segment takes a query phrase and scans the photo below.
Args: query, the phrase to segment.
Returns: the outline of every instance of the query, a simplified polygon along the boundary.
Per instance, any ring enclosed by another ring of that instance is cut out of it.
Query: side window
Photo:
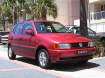
[[[17,35],[20,34],[20,33],[22,29],[22,24],[17,24],[13,30],[13,33]]]
[[[32,28],[32,24],[30,23],[25,23],[24,26],[22,33],[22,35],[26,36],[27,35],[26,32],[28,30],[34,30]]]

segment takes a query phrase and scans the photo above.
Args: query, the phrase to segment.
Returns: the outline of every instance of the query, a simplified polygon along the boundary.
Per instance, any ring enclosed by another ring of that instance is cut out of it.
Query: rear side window
[[[22,29],[22,24],[17,24],[13,30],[13,33],[17,35],[20,34],[20,33]]]

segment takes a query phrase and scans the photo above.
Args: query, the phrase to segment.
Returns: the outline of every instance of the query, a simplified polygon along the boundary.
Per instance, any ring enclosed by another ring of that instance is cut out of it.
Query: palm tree
[[[34,4],[31,5],[31,10],[30,8],[32,17],[34,17],[36,19],[42,19],[46,20],[47,19],[47,15],[50,15],[54,17],[55,19],[57,16],[57,8],[55,2],[54,4],[54,0],[36,0]]]
[[[12,18],[13,24],[15,24],[19,21],[19,17],[23,17],[25,14],[29,14],[30,15],[34,18],[35,17],[37,19],[47,19],[47,15],[50,15],[54,17],[55,19],[57,16],[57,10],[56,6],[54,2],[54,0],[36,0],[35,3],[31,4],[33,3],[30,4],[26,2],[28,1],[24,0],[6,0],[3,2],[3,6],[7,7],[3,10],[7,10],[9,12],[6,13],[7,15],[10,14],[10,17],[8,18]]]
[[[26,0],[7,0],[4,2],[3,3],[7,8],[8,6],[12,14],[13,20],[13,24],[15,24],[19,21],[19,17],[22,16],[23,12],[23,11],[20,10],[24,9],[25,1]]]
[[[16,1],[14,0],[5,0],[3,3],[3,5],[9,8],[12,14],[13,20],[13,24],[17,22],[15,20],[16,18],[16,10],[15,12],[16,6]]]
[[[10,21],[12,17],[12,15],[8,7],[4,6],[1,2],[0,7],[0,20],[3,27],[4,32],[5,30],[5,25],[6,21]]]
[[[82,36],[88,37],[87,22],[87,13],[86,8],[89,8],[87,7],[88,5],[88,0],[80,0],[80,31],[82,32],[80,32]]]

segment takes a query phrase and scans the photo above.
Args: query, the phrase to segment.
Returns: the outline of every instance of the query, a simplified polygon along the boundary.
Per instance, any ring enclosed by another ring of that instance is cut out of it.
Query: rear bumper
[[[58,62],[63,61],[61,62],[66,61],[73,61],[86,60],[93,58],[92,57],[95,53],[95,49],[93,48],[80,48],[82,49],[78,49],[64,50],[49,50],[49,52],[51,59],[52,62]],[[86,50],[89,52],[85,54],[76,54],[77,51],[81,51],[79,50]]]

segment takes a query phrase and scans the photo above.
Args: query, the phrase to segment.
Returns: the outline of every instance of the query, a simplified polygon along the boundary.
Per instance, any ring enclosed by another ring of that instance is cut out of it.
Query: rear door
[[[20,45],[21,34],[22,28],[23,27],[22,24],[17,24],[14,28],[11,34],[11,44],[15,53],[16,54],[20,55],[22,51]]]

